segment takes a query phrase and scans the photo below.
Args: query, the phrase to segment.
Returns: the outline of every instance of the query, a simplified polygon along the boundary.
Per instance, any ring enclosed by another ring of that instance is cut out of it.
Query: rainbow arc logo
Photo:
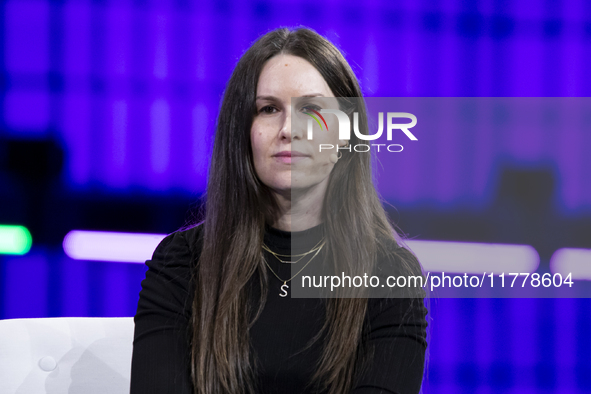
[[[315,116],[313,115],[315,114],[321,119],[325,126],[327,131],[328,131],[328,127],[326,122],[322,115],[317,111],[311,108],[307,108],[307,110],[313,112],[314,114],[307,112],[303,112],[306,114],[312,117],[319,125],[321,129],[322,130],[323,130],[322,125],[320,122],[320,120]]]

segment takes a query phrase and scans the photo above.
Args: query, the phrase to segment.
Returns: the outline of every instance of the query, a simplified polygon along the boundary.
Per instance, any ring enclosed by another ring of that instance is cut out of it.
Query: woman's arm
[[[192,386],[190,375],[190,341],[189,328],[191,301],[190,294],[190,277],[191,255],[187,242],[182,232],[176,232],[166,237],[156,249],[151,260],[146,261],[148,268],[145,278],[142,282],[142,288],[135,317],[135,328],[131,375],[131,394],[171,393],[180,394],[192,394]]]
[[[426,331],[427,323],[425,319],[427,312],[422,299],[396,298],[389,299],[369,299],[369,332],[366,336],[363,344],[366,350],[367,362],[366,367],[361,373],[358,381],[351,394],[416,394],[420,392],[423,376],[426,347]]]

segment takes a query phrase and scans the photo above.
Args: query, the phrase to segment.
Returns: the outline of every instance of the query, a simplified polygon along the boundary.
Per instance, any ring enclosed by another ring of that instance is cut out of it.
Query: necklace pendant
[[[285,261],[281,260],[281,262],[287,264],[291,264],[295,262],[291,261]]]
[[[287,295],[288,294],[286,289],[287,289],[290,287],[286,284],[286,280],[283,285],[281,287],[282,293],[278,294],[282,297],[286,297]]]

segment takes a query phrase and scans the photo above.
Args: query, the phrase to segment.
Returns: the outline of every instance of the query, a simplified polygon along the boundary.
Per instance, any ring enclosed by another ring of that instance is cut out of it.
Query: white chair
[[[133,318],[44,318],[0,320],[0,394],[36,394],[40,393],[55,394],[120,394],[129,394],[134,325]]]

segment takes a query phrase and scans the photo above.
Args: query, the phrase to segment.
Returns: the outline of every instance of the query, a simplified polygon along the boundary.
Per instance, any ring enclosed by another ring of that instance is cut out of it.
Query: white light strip
[[[63,242],[63,247],[66,255],[73,259],[84,260],[136,263],[145,263],[146,260],[150,259],[156,247],[165,236],[160,234],[124,233],[73,230],[66,235]]]
[[[555,251],[550,260],[550,269],[552,273],[560,273],[564,279],[569,273],[572,273],[571,279],[591,280],[591,249],[562,248]]]
[[[488,273],[531,273],[536,271],[539,265],[539,255],[533,247],[528,245],[492,244],[436,241],[405,240],[406,244],[415,254],[426,272],[444,272],[477,274]]]

